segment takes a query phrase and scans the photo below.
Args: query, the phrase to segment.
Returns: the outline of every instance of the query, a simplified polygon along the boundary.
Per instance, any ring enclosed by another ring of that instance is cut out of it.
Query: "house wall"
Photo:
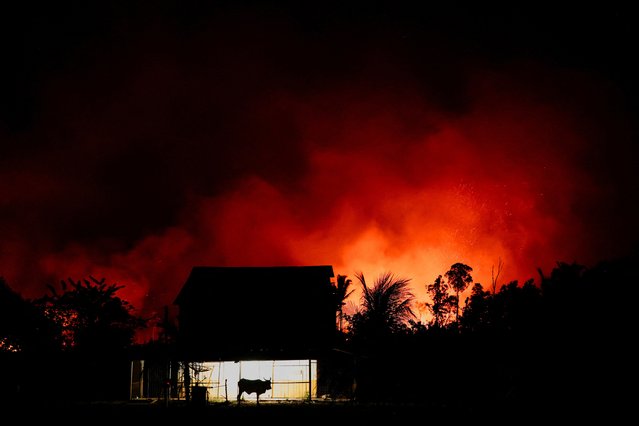
[[[147,360],[131,360],[131,367],[130,399],[153,398],[164,398],[168,387],[166,385],[167,379],[171,377],[171,364],[165,361]]]
[[[260,395],[260,401],[275,400],[303,400],[309,398],[309,388],[311,398],[317,398],[317,360],[261,360],[259,361],[222,361],[195,363],[191,363],[191,378],[192,386],[196,385],[207,387],[207,400],[212,402],[228,400],[235,401],[238,393],[238,382],[240,378],[270,380],[273,388]],[[241,399],[254,401],[258,398],[255,393],[249,395],[244,393]],[[186,396],[182,385],[178,387],[183,390],[181,397]],[[180,376],[183,382],[183,371]]]
[[[301,359],[303,360],[278,360],[193,362],[189,363],[191,374],[191,389],[195,386],[206,387],[206,400],[210,402],[227,401],[237,401],[238,382],[241,378],[248,379],[271,379],[271,389],[260,395],[260,401],[286,401],[305,400],[311,398],[317,398],[317,360]],[[164,398],[166,390],[162,386],[169,374],[164,364],[141,361],[133,361],[131,365],[131,398]],[[184,386],[184,364],[181,364],[177,375],[176,392],[170,397],[184,400],[186,396],[186,390]],[[248,395],[244,393],[241,400],[254,401],[258,398],[255,393]]]

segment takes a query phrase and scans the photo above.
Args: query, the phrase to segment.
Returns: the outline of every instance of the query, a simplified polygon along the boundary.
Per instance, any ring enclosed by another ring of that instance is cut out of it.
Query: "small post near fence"
[[[308,402],[312,402],[312,361],[310,358],[308,361]]]
[[[227,403],[228,401],[228,392],[227,383],[227,379],[225,379],[225,399]]]

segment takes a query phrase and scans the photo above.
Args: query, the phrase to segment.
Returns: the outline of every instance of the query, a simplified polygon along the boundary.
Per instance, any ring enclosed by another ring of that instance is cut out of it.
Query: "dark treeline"
[[[571,407],[577,410],[614,406],[629,398],[623,383],[630,385],[634,324],[635,289],[639,282],[637,256],[597,263],[593,268],[574,263],[558,263],[554,269],[524,282],[515,281],[498,285],[495,274],[489,288],[472,281],[472,267],[459,263],[424,285],[430,300],[417,301],[409,289],[416,283],[388,272],[370,281],[359,273],[353,279],[339,274],[334,287],[338,342],[321,367],[319,388],[322,394],[365,402],[415,403],[453,410],[457,407],[498,410],[504,407]],[[77,281],[68,279],[39,299],[25,300],[0,278],[0,360],[3,380],[0,401],[32,399],[89,401],[128,398],[130,368],[135,332],[152,322],[135,315],[133,307],[116,295],[120,287],[91,277]],[[344,313],[345,301],[359,284],[363,297],[356,312]],[[422,301],[430,313],[428,322],[417,321],[413,306]],[[154,323],[165,328],[166,343],[177,327],[163,319]],[[461,302],[460,295],[469,287],[470,295]],[[147,348],[159,342],[149,342]]]
[[[350,317],[341,334],[344,353],[352,354],[355,387],[350,390],[355,398],[364,401],[410,402],[431,404],[435,407],[475,407],[479,410],[497,410],[505,406],[531,410],[549,409],[586,410],[612,410],[630,397],[625,392],[631,373],[633,324],[636,287],[639,283],[639,270],[636,256],[599,263],[589,268],[579,264],[559,262],[549,274],[539,270],[539,277],[522,282],[514,281],[500,285],[493,281],[488,289],[472,281],[472,267],[456,263],[444,275],[425,285],[431,300],[425,301],[432,318],[426,324],[413,319],[409,301],[415,301],[406,284],[407,280],[389,274],[381,275],[373,285],[368,285],[361,274],[356,277],[363,291],[361,308]],[[471,294],[460,307],[459,294],[470,284]]]
[[[9,404],[13,401],[91,401],[129,398],[127,384],[130,379],[130,351],[133,346],[136,330],[144,328],[148,321],[136,315],[132,306],[116,294],[122,287],[115,284],[107,284],[105,279],[88,278],[76,281],[70,279],[61,282],[59,287],[49,286],[49,293],[37,299],[25,300],[8,285],[4,279],[0,278],[0,362],[2,374],[2,384],[0,388],[0,402]]]

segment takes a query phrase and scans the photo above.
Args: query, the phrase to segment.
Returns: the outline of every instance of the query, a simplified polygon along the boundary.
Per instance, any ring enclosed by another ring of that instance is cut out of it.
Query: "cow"
[[[259,399],[260,395],[271,389],[271,380],[260,380],[240,379],[238,383],[238,391],[237,400],[238,404],[240,403],[241,395],[245,392],[250,395],[252,393],[256,393],[257,397],[257,403],[259,406]]]

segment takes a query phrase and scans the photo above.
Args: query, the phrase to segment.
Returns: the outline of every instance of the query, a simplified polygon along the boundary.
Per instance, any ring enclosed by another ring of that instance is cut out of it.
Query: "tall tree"
[[[472,289],[470,297],[466,299],[466,302],[462,312],[461,325],[464,330],[472,332],[489,329],[492,324],[491,309],[494,305],[492,301],[496,296],[488,291],[484,291],[483,286],[479,283],[475,283]]]
[[[381,273],[370,288],[367,284],[362,272],[355,274],[362,287],[362,309],[351,317],[351,325],[355,334],[370,336],[383,336],[406,330],[408,320],[415,317],[411,307],[414,297],[409,288],[410,279],[398,277],[389,272]]]
[[[499,292],[491,297],[489,317],[486,322],[495,330],[499,330],[503,333],[520,336],[532,332],[541,326],[542,314],[542,301],[540,289],[534,283],[534,279],[530,279],[520,286],[518,280],[514,280],[501,286]],[[554,328],[560,324],[553,324]]]
[[[61,282],[61,293],[54,286],[49,286],[50,294],[35,301],[44,311],[45,315],[53,321],[58,327],[62,342],[63,349],[84,352],[102,353],[124,349],[132,345],[136,330],[146,326],[146,320],[134,314],[134,308],[126,301],[115,295],[123,287],[115,284],[106,284],[105,279],[98,280],[92,277],[76,281],[70,279]]]
[[[0,353],[5,352],[44,353],[42,352],[52,350],[56,347],[55,333],[53,325],[42,313],[39,309],[12,289],[4,279],[0,276]]]
[[[347,300],[355,290],[348,290],[352,283],[352,280],[345,275],[339,275],[338,273],[337,277],[336,284],[333,288],[333,293],[337,315],[338,323],[338,328],[341,333],[343,326],[343,308]]]
[[[434,283],[426,286],[427,291],[431,299],[432,303],[425,303],[433,317],[431,321],[430,326],[436,329],[444,328],[450,321],[450,315],[456,305],[456,300],[455,296],[449,293],[449,285],[440,275],[435,279]]]
[[[457,300],[456,301],[456,323],[459,324],[459,294],[465,290],[473,280],[470,273],[473,269],[469,266],[462,263],[454,263],[444,276],[448,279],[449,284],[456,293]]]
[[[100,280],[91,277],[76,281],[70,278],[66,281],[62,281],[60,289],[49,285],[50,293],[34,302],[57,327],[61,342],[62,353],[48,380],[54,380],[57,384],[58,395],[80,400],[97,400],[120,399],[128,394],[125,375],[123,371],[130,363],[127,352],[132,346],[136,330],[145,326],[147,321],[134,313],[134,308],[126,301],[117,296],[117,292],[124,287],[113,284],[107,284],[104,278]],[[99,373],[101,378],[99,386],[83,387],[81,392],[77,392],[78,384],[84,383],[89,375]]]
[[[497,291],[498,283],[498,279],[503,269],[504,264],[501,258],[501,256],[498,261],[497,269],[495,271],[495,265],[492,265],[491,270],[491,282],[492,294],[495,295]]]

